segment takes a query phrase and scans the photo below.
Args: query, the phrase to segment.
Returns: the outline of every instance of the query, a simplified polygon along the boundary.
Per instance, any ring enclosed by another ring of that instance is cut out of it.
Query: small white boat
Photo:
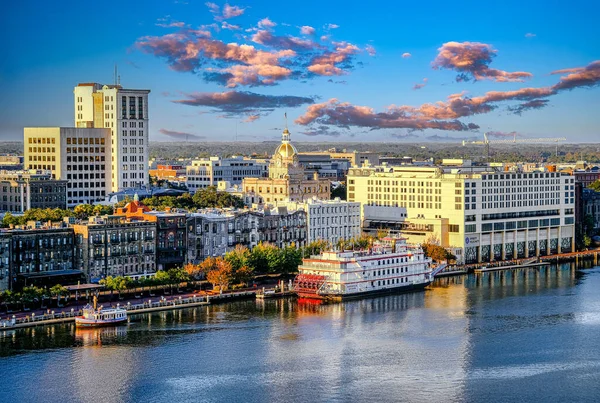
[[[93,306],[88,304],[83,309],[83,315],[75,317],[76,327],[93,327],[108,326],[123,323],[127,321],[127,310],[122,308],[113,308],[105,309],[101,306],[97,309],[97,297],[94,296]]]

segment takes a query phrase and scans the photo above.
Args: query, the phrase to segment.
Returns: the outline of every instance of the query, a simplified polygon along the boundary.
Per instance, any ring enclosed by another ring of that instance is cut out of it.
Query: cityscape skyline
[[[59,11],[49,4],[12,3],[7,9],[3,26],[15,39],[6,42],[6,57],[0,67],[0,78],[6,90],[1,104],[1,140],[20,140],[25,126],[73,126],[73,87],[80,82],[113,83],[116,64],[124,87],[152,89],[150,135],[151,141],[188,140],[225,141],[248,141],[277,140],[284,125],[283,114],[287,112],[293,141],[419,141],[472,139],[487,131],[497,138],[515,135],[528,137],[565,136],[570,143],[596,141],[600,117],[592,112],[598,107],[600,75],[600,36],[593,22],[592,6],[568,10],[568,21],[560,5],[548,5],[543,11],[534,5],[512,3],[499,10],[490,4],[458,9],[438,2],[435,14],[424,16],[417,6],[391,4],[387,7],[371,8],[366,15],[332,3],[312,7],[310,2],[291,13],[266,2],[211,3],[177,0],[146,9],[134,2],[118,6],[119,12],[106,18],[89,18],[95,8],[73,1]],[[492,12],[496,20],[510,19],[511,23],[490,28]]]

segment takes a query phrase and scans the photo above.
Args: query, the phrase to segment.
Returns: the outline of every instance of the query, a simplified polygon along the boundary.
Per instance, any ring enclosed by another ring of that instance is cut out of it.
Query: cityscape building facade
[[[127,219],[153,222],[156,227],[156,270],[167,270],[171,268],[181,267],[184,265],[186,256],[185,254],[187,233],[186,230],[186,214],[167,211],[151,211],[148,207],[141,203],[136,195],[133,201],[121,208],[116,209],[115,215],[125,216]]]
[[[82,272],[75,269],[74,238],[74,233],[72,228],[67,227],[63,224],[53,226],[36,222],[28,222],[26,226],[9,230],[11,246],[11,255],[9,271],[9,289],[18,289],[32,285],[49,288],[56,284],[68,284],[82,279]]]
[[[295,210],[290,210],[285,206],[277,207],[265,207],[261,212],[263,218],[260,225],[260,233],[259,240],[262,242],[267,242],[281,248],[294,245],[298,248],[307,245],[307,214],[303,209]]]
[[[0,211],[18,213],[22,213],[31,208],[59,208],[63,209],[67,207],[67,181],[53,179],[51,173],[31,170],[33,171],[0,171]]]
[[[75,114],[75,127],[80,128],[108,128],[111,133],[110,147],[112,168],[110,178],[110,188],[114,192],[127,188],[147,186],[149,182],[148,165],[148,148],[149,120],[148,95],[151,90],[124,89],[121,85],[104,85],[96,83],[80,83],[74,88]]]
[[[25,168],[30,169],[51,171],[53,178],[67,181],[66,200],[67,207],[72,207],[79,204],[90,204],[102,200],[110,191],[111,163],[111,135],[109,129],[54,127],[33,127],[24,129]]]
[[[551,172],[514,172],[494,171],[487,167],[456,166],[420,167],[409,166],[395,167],[367,167],[351,168],[348,175],[348,201],[361,201],[363,207],[362,216],[363,220],[371,218],[365,216],[366,205],[393,208],[401,207],[406,208],[406,221],[448,218],[448,245],[463,252],[465,263],[471,263],[538,256],[573,251],[575,246],[574,213],[574,176]],[[432,233],[439,238],[445,235]]]
[[[90,217],[88,222],[73,225],[75,235],[77,252],[76,264],[78,269],[82,271],[90,282],[97,282],[102,278],[109,276],[124,276],[135,279],[153,275],[156,271],[156,223],[151,221],[133,220],[120,216],[105,215],[98,217]]]
[[[350,202],[342,200],[338,198],[331,200],[321,200],[316,198],[312,198],[304,202],[276,202],[275,206],[287,206],[291,211],[296,210],[303,210],[306,212],[307,228],[307,237],[306,242],[309,243],[320,240],[324,240],[335,246],[339,240],[346,240],[359,237],[361,234],[361,210],[359,202]]]
[[[250,211],[210,209],[187,216],[187,262],[196,264],[209,257],[223,256],[238,245],[243,245],[250,249],[257,245],[259,240],[259,228],[262,217],[255,212]]]
[[[262,178],[268,175],[268,161],[252,159],[238,156],[228,158],[212,157],[203,159],[193,160],[189,166],[185,167],[186,186],[191,193],[210,186],[217,186],[219,182],[227,182],[231,185],[240,185],[245,178]]]

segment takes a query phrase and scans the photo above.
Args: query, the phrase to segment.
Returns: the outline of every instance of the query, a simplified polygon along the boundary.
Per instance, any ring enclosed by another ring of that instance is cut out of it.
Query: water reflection
[[[569,265],[531,270],[517,270],[438,279],[426,292],[396,295],[332,304],[306,304],[290,299],[249,301],[132,316],[127,326],[85,330],[63,325],[0,332],[0,354],[8,358],[0,360],[0,368],[8,384],[22,382],[22,389],[0,391],[0,401],[39,400],[28,379],[53,387],[57,384],[57,373],[74,380],[60,390],[79,401],[143,401],[344,401],[360,400],[379,401],[504,401],[526,396],[531,385],[551,399],[562,394],[554,386],[566,378],[588,379],[566,390],[584,400],[591,392],[600,392],[600,353],[597,348],[597,336],[600,325],[600,268],[592,269],[582,274]],[[31,352],[38,352],[35,366],[31,366]]]

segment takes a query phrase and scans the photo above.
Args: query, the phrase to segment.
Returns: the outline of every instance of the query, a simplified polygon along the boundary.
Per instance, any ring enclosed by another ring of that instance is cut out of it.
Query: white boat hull
[[[114,319],[88,319],[81,317],[76,317],[75,320],[76,327],[95,327],[108,326],[115,325],[127,322],[127,317],[120,318]]]

